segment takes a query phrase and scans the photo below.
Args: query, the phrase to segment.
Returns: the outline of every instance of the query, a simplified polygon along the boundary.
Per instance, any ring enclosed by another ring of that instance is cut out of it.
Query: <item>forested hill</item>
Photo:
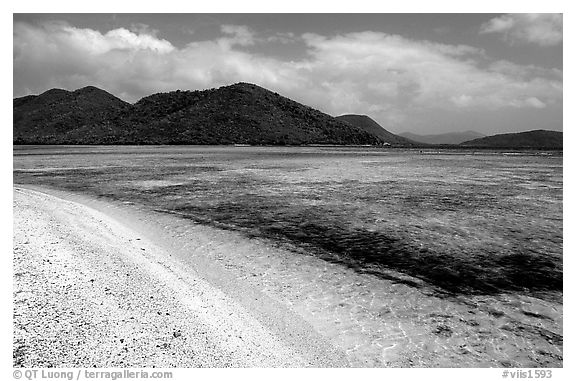
[[[538,149],[563,149],[563,132],[544,130],[535,130],[526,132],[516,133],[500,134],[472,140],[461,143],[461,146],[469,147],[492,148],[514,148],[519,149],[523,148]]]
[[[100,89],[89,87],[71,92],[64,90],[54,89],[37,96],[30,96],[14,99],[14,144],[232,144],[277,145],[327,144],[350,145],[380,145],[384,143],[381,138],[352,125],[338,120],[331,116],[253,84],[239,83],[221,88],[199,91],[176,91],[148,96],[131,105]]]

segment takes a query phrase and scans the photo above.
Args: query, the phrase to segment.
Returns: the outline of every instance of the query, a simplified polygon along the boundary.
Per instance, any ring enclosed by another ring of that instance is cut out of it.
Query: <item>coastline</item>
[[[276,305],[262,305],[273,318],[265,322],[262,311],[250,310],[206,281],[198,272],[172,256],[170,251],[104,213],[79,203],[21,187],[14,186],[14,366],[37,367],[101,367],[126,366],[153,367],[320,367],[345,366],[344,358],[296,315]],[[224,272],[216,274],[213,266],[213,276],[226,277]]]
[[[132,203],[123,203],[42,187],[18,185],[14,187],[42,194],[92,210],[130,230],[166,252],[175,268],[200,277],[246,311],[290,349],[307,353],[316,367],[338,366],[367,367],[562,367],[562,305],[527,297],[509,295],[448,298],[438,295],[424,284],[414,288],[396,281],[403,274],[396,274],[389,280],[376,278],[304,253],[290,251],[260,239],[249,239],[239,233],[196,224],[169,214],[148,210]],[[254,363],[245,366],[264,367]]]

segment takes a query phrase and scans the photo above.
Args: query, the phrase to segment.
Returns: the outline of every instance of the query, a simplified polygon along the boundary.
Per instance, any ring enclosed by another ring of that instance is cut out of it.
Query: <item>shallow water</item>
[[[243,232],[249,236],[264,237],[302,248],[328,260],[361,269],[373,265],[406,273],[453,293],[497,293],[504,290],[533,294],[553,293],[562,290],[562,157],[528,154],[511,156],[504,153],[442,152],[321,148],[117,147],[16,148],[14,152],[14,182],[43,184],[143,204],[154,209],[172,212],[194,221]]]
[[[245,257],[251,272],[259,273],[271,293],[284,297],[364,365],[435,366],[562,366],[562,155],[525,153],[513,156],[503,152],[408,151],[318,147],[296,148],[213,147],[14,147],[14,182],[38,184],[140,205],[178,218],[185,228],[187,220],[232,231],[244,237],[255,238],[279,249]],[[277,256],[272,266],[270,256]]]

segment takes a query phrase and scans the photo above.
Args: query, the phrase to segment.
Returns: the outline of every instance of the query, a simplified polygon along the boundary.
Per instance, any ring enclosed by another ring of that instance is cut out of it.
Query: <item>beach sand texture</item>
[[[29,367],[305,367],[341,366],[343,359],[328,344],[324,347],[319,336],[303,335],[304,329],[294,329],[289,337],[284,337],[278,329],[274,333],[244,308],[205,281],[193,270],[171,258],[169,253],[140,235],[103,214],[86,206],[30,190],[14,189],[14,365]],[[277,314],[279,322],[289,328],[303,324],[300,318],[283,311]]]
[[[467,296],[452,297],[440,294],[418,279],[390,272],[390,280],[378,278],[313,256],[287,250],[260,239],[248,239],[240,234],[191,223],[169,214],[140,209],[137,205],[123,205],[50,189],[15,186],[14,195],[14,366],[251,367],[346,367],[562,367],[562,304],[555,302],[517,295]]]

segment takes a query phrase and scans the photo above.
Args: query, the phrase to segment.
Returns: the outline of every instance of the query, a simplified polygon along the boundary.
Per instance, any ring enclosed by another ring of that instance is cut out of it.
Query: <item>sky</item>
[[[563,48],[562,15],[558,14],[342,14],[13,14],[13,97],[39,94],[54,87],[73,90],[89,85],[97,86],[131,103],[150,94],[175,90],[201,90],[242,82],[256,84],[334,116],[351,113],[368,115],[389,131],[431,134],[472,130],[489,135],[538,129],[562,130],[563,72]]]

